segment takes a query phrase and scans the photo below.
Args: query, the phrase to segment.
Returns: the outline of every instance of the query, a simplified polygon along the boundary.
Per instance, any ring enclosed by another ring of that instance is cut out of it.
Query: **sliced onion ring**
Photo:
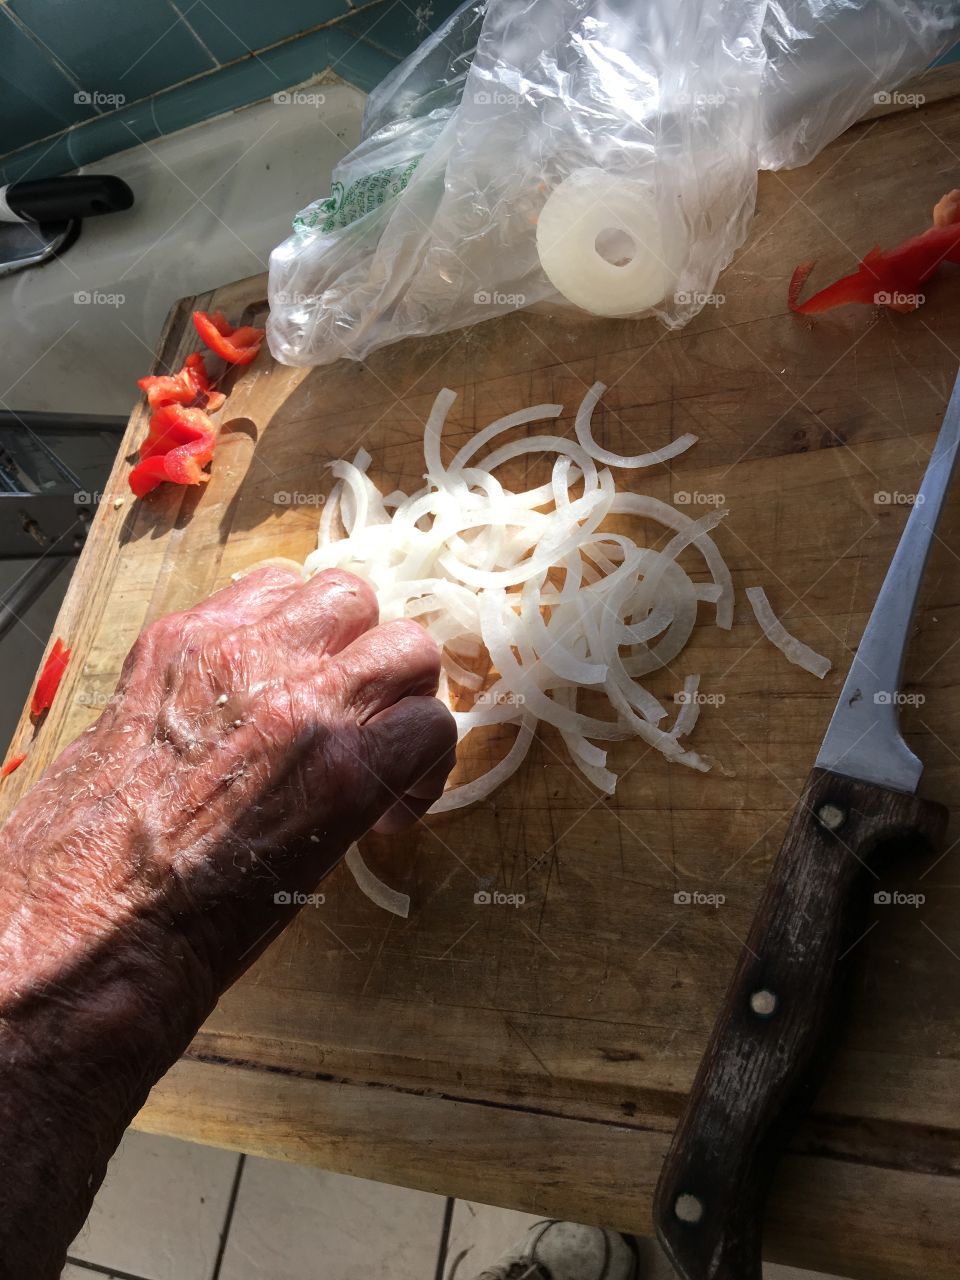
[[[404,918],[409,917],[410,903],[410,896],[389,887],[369,870],[360,853],[358,846],[355,842],[347,851],[344,860],[362,893],[377,905],[391,913]]]
[[[829,659],[817,652],[789,633],[774,613],[764,590],[760,585],[746,589],[746,594],[759,624],[767,637],[787,658],[791,662],[803,668],[822,680],[830,670],[832,665]]]

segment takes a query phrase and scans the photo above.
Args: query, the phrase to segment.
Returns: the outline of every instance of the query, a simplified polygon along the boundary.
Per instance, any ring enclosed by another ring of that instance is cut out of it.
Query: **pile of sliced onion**
[[[456,394],[444,388],[437,397],[424,431],[425,485],[418,492],[382,494],[368,476],[369,454],[331,464],[335,482],[321,519],[317,549],[304,562],[307,575],[338,566],[366,579],[378,593],[381,621],[413,617],[430,632],[442,650],[441,694],[455,715],[461,740],[476,729],[495,724],[515,726],[516,738],[504,758],[484,775],[448,789],[430,811],[438,814],[483,800],[521,767],[540,721],[556,727],[575,767],[604,794],[614,794],[618,775],[607,767],[606,742],[638,737],[677,764],[706,772],[710,763],[682,742],[697,721],[699,675],[684,676],[679,711],[671,724],[667,707],[642,683],[645,676],[675,663],[690,637],[702,601],[712,608],[718,626],[729,630],[733,617],[733,589],[729,571],[710,534],[726,513],[715,511],[697,520],[652,497],[617,491],[611,468],[634,471],[672,459],[697,441],[691,434],[642,456],[619,456],[596,445],[590,421],[605,386],[597,382],[585,396],[576,416],[575,440],[543,430],[522,438],[498,439],[517,428],[558,418],[563,406],[543,403],[509,414],[476,433],[445,466],[441,444],[443,425]],[[497,474],[504,464],[529,456],[553,458],[550,481],[520,493],[507,489]],[[670,536],[658,549],[607,528],[608,516],[636,516],[664,527]],[[401,896],[379,884],[353,851],[349,860],[365,891],[388,909],[405,915]],[[609,714],[599,716],[580,708],[582,690],[604,694]],[[700,554],[704,580],[695,580],[679,561],[690,546]]]

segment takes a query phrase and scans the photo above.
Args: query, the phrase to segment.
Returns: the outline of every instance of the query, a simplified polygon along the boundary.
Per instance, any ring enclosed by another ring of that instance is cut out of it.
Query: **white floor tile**
[[[448,1246],[445,1274],[446,1280],[470,1280],[501,1257],[507,1250],[521,1241],[529,1227],[543,1218],[536,1216],[480,1203],[457,1200],[454,1208]]]
[[[445,1204],[444,1197],[305,1167],[250,1157],[245,1165],[221,1272],[221,1280],[353,1280],[367,1280],[374,1275],[395,1280],[433,1280],[438,1254]]]
[[[114,1280],[114,1278],[99,1272],[96,1272],[68,1263],[65,1268],[61,1273],[60,1280]]]
[[[153,1280],[209,1280],[213,1270],[239,1157],[233,1152],[128,1131],[111,1164],[86,1225],[68,1251],[70,1256]],[[79,1280],[97,1280],[93,1273],[80,1270]]]

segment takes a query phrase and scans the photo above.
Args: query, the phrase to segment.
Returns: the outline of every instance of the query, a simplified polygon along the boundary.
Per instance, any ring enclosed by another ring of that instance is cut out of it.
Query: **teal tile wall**
[[[77,83],[89,93],[106,98],[121,96],[127,100],[139,99],[170,85],[173,81],[202,73],[217,65],[215,60],[165,0],[6,0],[8,9]]]
[[[287,0],[238,5],[235,0],[204,0],[187,8],[189,0],[184,1],[185,14],[207,46],[220,61],[225,62],[274,43],[280,36],[310,29],[319,23],[346,16],[352,7],[344,0]]]
[[[455,9],[459,0],[0,0],[0,182],[58,174],[217,114],[249,104],[329,69],[362,89],[370,89]],[[960,58],[960,45],[939,61]]]
[[[240,0],[0,0],[0,183],[58,174],[217,114],[249,104],[329,69],[362,89],[371,89],[458,6],[455,0]]]
[[[26,144],[38,135],[53,133],[93,115],[93,108],[76,101],[76,87],[40,45],[17,25],[4,6],[0,5],[0,46],[3,68],[0,78],[0,116],[5,144],[10,149]]]

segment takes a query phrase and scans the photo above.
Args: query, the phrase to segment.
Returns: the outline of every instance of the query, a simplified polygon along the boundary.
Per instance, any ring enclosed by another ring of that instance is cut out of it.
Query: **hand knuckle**
[[[186,633],[190,624],[186,616],[177,614],[167,614],[149,623],[142,633],[140,639],[145,640],[151,648],[162,647],[179,641]]]
[[[275,565],[265,565],[245,576],[247,578],[253,578],[255,571],[256,575],[255,584],[266,588],[275,587],[279,588],[297,586],[303,579],[291,568]]]
[[[388,625],[405,649],[413,653],[431,654],[439,662],[440,650],[433,639],[422,625],[412,619],[399,619]]]

